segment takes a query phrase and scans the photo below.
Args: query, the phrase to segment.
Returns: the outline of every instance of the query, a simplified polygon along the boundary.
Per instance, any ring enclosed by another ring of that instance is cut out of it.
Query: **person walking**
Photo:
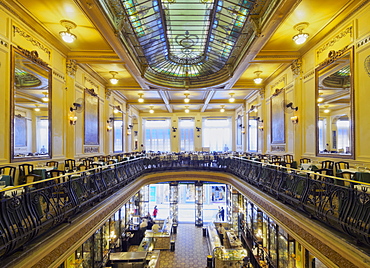
[[[155,219],[158,213],[158,209],[157,206],[155,206],[152,214],[154,219]]]

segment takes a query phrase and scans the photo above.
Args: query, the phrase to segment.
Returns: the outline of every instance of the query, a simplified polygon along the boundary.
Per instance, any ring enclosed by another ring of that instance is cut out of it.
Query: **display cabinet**
[[[195,185],[195,225],[198,226],[203,226],[203,187],[203,183],[201,182],[196,182]]]
[[[208,230],[208,242],[209,248],[211,252],[209,253],[212,253],[215,248],[220,247],[221,247],[221,242],[217,231],[214,224],[209,224],[207,228]]]
[[[247,251],[244,249],[231,249],[219,248],[215,248],[214,251],[214,268],[233,267],[242,267],[243,265],[243,259],[248,256],[247,255]]]

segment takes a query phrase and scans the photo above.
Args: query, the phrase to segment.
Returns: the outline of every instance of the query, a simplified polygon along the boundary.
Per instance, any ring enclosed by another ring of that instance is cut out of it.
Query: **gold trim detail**
[[[13,26],[13,31],[14,35],[17,34],[18,34],[23,37],[28,41],[34,46],[38,47],[39,48],[47,54],[48,54],[49,60],[51,56],[51,51],[45,46],[42,43],[35,39],[23,30],[18,27],[14,25]]]
[[[320,48],[318,49],[316,53],[318,58],[321,53],[322,53],[330,47],[332,46],[341,39],[347,36],[348,35],[350,35],[351,38],[353,34],[353,26],[351,25],[343,30],[343,31],[339,33],[333,38],[325,44]]]

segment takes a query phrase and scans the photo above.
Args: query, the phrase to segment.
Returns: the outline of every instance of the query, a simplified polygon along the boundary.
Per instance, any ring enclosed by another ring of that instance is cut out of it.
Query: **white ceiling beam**
[[[201,112],[205,112],[206,109],[208,105],[213,97],[215,93],[215,91],[213,90],[211,90],[207,92],[207,95],[205,100],[204,103],[203,107],[201,108]]]
[[[172,113],[173,111],[171,106],[169,102],[169,100],[168,93],[165,91],[162,90],[158,91],[158,92],[162,99],[169,113]]]

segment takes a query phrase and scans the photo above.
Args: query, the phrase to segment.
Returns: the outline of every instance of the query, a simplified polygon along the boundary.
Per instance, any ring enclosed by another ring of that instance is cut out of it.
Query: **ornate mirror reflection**
[[[18,161],[45,159],[51,158],[51,104],[49,100],[51,100],[51,70],[46,63],[41,60],[35,50],[31,52],[20,48],[12,47],[12,77],[11,128],[11,159],[13,162]]]
[[[353,78],[352,59],[353,55],[352,48],[346,48],[342,50],[330,52],[327,59],[316,68],[316,99],[317,103],[316,110],[316,123],[317,139],[316,150],[318,156],[349,158],[354,158],[354,115]]]
[[[120,106],[116,106],[116,107],[114,110],[114,114],[113,118],[114,118],[113,124],[113,128],[114,144],[113,143],[115,153],[122,152],[123,152],[123,143],[124,139],[123,124],[123,115]]]

